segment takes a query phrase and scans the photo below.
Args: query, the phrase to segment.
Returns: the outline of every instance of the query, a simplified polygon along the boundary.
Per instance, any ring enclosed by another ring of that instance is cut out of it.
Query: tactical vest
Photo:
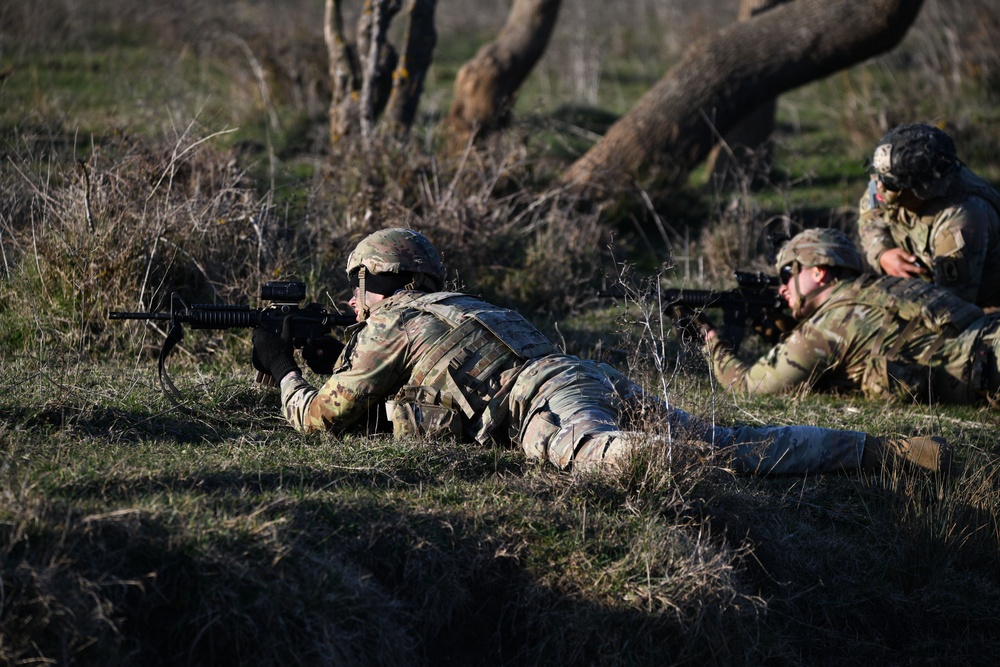
[[[983,316],[982,308],[961,299],[946,289],[918,280],[896,277],[867,275],[856,279],[845,297],[837,299],[828,305],[841,305],[845,302],[868,306],[886,311],[887,321],[902,320],[936,333],[956,333],[965,329],[974,321]],[[828,304],[823,304],[816,312],[822,312]]]
[[[429,314],[448,325],[451,330],[436,346],[433,352],[420,359],[412,370],[410,382],[387,407],[396,435],[415,435],[431,436],[443,430],[460,435],[460,421],[454,413],[461,412],[476,430],[489,430],[490,424],[476,423],[484,419],[484,413],[500,387],[499,377],[503,372],[530,360],[557,352],[551,342],[520,314],[460,293],[436,292],[417,296],[407,301],[400,301],[399,305]],[[496,416],[485,415],[487,422]]]
[[[918,215],[901,212],[898,203],[888,204],[880,201],[877,196],[875,179],[869,181],[868,189],[859,202],[859,224],[872,217],[888,216],[886,219],[901,227],[892,232],[893,242],[908,252],[923,256],[927,251],[928,237],[935,218],[938,214],[937,210],[929,214]],[[963,166],[956,175],[943,196],[948,201],[955,202],[966,196],[976,196],[987,202],[1000,217],[1000,192],[988,182]],[[878,266],[870,257],[873,265]]]
[[[870,396],[892,396],[927,397],[932,380],[932,369],[928,368],[935,354],[946,340],[959,334],[984,315],[981,308],[963,300],[947,290],[920,280],[866,275],[855,280],[839,298],[829,300],[818,308],[816,315],[835,307],[862,305],[882,311],[884,315],[881,326],[871,345],[862,384],[863,391]],[[936,334],[916,357],[900,354],[906,343],[917,335]],[[887,346],[889,334],[896,334],[896,338]]]
[[[1000,191],[984,179],[963,166],[948,187],[943,197],[952,201],[957,200],[965,196],[974,196],[984,199],[1000,216]],[[878,201],[875,188],[875,181],[871,180],[865,195],[861,200],[859,208],[862,215],[871,211],[882,212],[888,211],[893,212],[898,210],[898,205],[887,205]],[[917,219],[924,220],[923,216]]]

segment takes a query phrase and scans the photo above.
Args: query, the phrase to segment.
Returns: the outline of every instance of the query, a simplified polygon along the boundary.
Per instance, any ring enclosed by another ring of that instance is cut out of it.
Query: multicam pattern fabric
[[[720,454],[726,458],[737,472],[756,474],[799,474],[809,472],[832,472],[858,469],[860,465],[867,435],[862,432],[837,430],[819,427],[794,425],[765,427],[741,426],[731,429],[714,428],[715,446]]]
[[[820,305],[792,331],[787,339],[749,366],[716,341],[709,348],[713,371],[721,383],[749,392],[774,393],[800,388],[819,391],[862,392],[870,396],[889,396],[954,403],[967,403],[981,399],[986,389],[996,390],[982,373],[971,372],[976,359],[987,359],[995,376],[997,364],[997,336],[989,337],[1000,325],[1000,315],[984,315],[981,309],[959,299],[946,290],[921,281],[887,277],[864,276],[856,280],[837,282],[809,299]]]
[[[866,192],[859,204],[859,231],[864,252],[870,265],[881,273],[879,258],[888,249],[898,247],[917,257],[930,272],[926,275],[928,280],[947,288],[962,298],[985,308],[1000,307],[1000,281],[986,278],[989,267],[1000,266],[1000,192],[963,166],[944,196],[926,201],[919,211],[914,212]]]
[[[796,262],[801,266],[823,266],[842,267],[854,270],[860,273],[864,271],[864,261],[851,240],[841,231],[831,228],[814,228],[803,231],[780,247],[775,263],[778,270],[785,266]]]
[[[413,230],[398,228],[392,228],[374,232],[361,241],[348,258],[347,269],[348,275],[364,267],[368,272],[376,274],[409,272],[429,276],[434,282],[434,288],[439,289],[444,286],[445,270],[439,254],[429,240],[422,234]]]
[[[364,420],[375,406],[402,394],[413,394],[414,384],[426,387],[440,405],[458,405],[464,438],[486,444],[520,446],[529,458],[547,460],[560,467],[615,466],[637,447],[647,446],[656,439],[627,429],[642,425],[652,411],[666,421],[677,438],[686,438],[713,445],[719,455],[731,458],[733,467],[750,472],[797,473],[858,468],[866,434],[804,426],[726,428],[706,423],[647,394],[637,384],[608,365],[555,353],[548,341],[519,314],[459,294],[401,292],[376,304],[365,322],[356,326],[333,374],[322,388],[316,389],[293,373],[281,385],[284,416],[297,429],[304,432],[324,430],[339,432]]]

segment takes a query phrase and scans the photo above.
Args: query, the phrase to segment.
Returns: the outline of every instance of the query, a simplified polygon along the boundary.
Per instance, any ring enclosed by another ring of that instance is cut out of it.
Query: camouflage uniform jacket
[[[862,245],[868,261],[877,272],[883,272],[878,259],[887,250],[897,246],[918,257],[923,265],[931,269],[926,279],[949,289],[962,298],[984,308],[1000,306],[1000,281],[987,279],[985,272],[1000,264],[1000,192],[963,166],[944,196],[926,201],[917,213],[883,201],[871,186],[859,204],[859,229]]]
[[[991,329],[996,319],[945,290],[919,280],[871,276],[837,282],[810,298],[819,307],[795,328],[788,338],[751,366],[745,365],[716,340],[709,348],[714,373],[721,383],[751,392],[774,393],[802,386],[821,391],[861,391],[870,396],[908,396],[920,400],[932,399],[952,403],[966,403],[979,398],[971,376],[971,362],[985,332]]]
[[[368,415],[370,409],[403,393],[416,398],[429,413],[435,405],[453,416],[450,422],[442,425],[460,435],[484,442],[490,439],[496,426],[507,418],[509,410],[506,400],[525,362],[556,352],[550,342],[519,314],[458,293],[400,292],[376,304],[365,322],[355,326],[333,374],[322,388],[317,390],[303,380],[282,384],[282,402],[286,418],[300,431],[331,430],[340,432]]]

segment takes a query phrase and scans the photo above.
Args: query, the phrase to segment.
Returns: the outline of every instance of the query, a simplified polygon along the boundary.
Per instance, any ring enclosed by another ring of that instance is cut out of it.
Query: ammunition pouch
[[[902,362],[890,359],[883,355],[871,354],[868,359],[862,380],[862,389],[866,397],[883,399],[927,402],[929,395],[929,368],[918,364]]]
[[[463,433],[462,415],[451,395],[429,386],[411,386],[403,387],[392,400],[386,402],[387,418],[393,423],[393,433],[395,438],[414,437],[432,439],[442,437],[453,437],[460,440]]]

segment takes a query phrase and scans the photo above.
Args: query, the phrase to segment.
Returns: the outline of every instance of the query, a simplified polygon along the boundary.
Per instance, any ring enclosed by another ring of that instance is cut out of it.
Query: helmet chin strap
[[[360,303],[362,320],[366,320],[370,315],[370,308],[367,303],[367,298],[365,285],[366,273],[366,267],[362,266],[359,269],[358,298]]]

